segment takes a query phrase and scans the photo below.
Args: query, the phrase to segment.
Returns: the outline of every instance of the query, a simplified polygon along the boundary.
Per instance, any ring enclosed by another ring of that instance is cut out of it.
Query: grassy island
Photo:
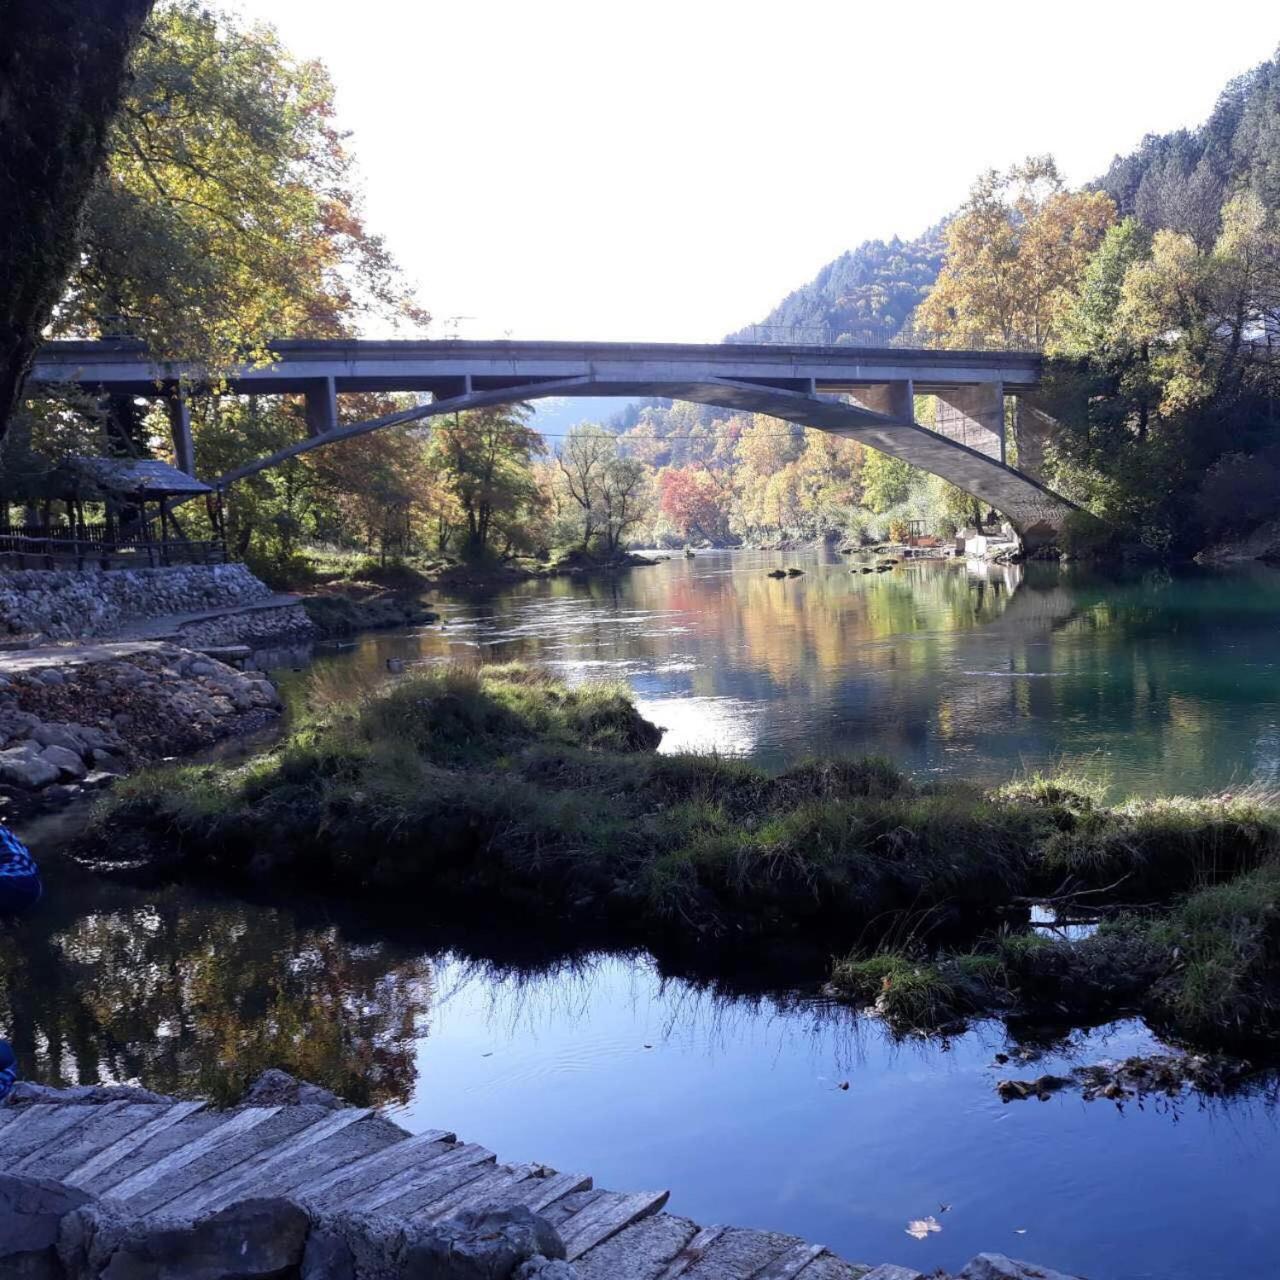
[[[640,717],[624,686],[567,686],[543,672],[516,665],[475,669],[435,668],[384,683],[317,674],[287,736],[276,749],[245,764],[167,766],[136,775],[103,804],[80,855],[174,877],[200,876],[376,900],[421,912],[572,933],[586,942],[756,951],[781,944],[828,968],[830,955],[846,955],[829,974],[834,994],[877,1007],[896,1026],[930,1029],[982,1012],[1044,1011],[1079,1019],[1138,1009],[1193,1040],[1235,1042],[1280,1037],[1280,803],[1256,793],[1105,804],[1077,780],[1036,778],[989,790],[957,782],[913,782],[883,760],[831,760],[803,763],[778,773],[716,756],[657,755],[660,730]],[[1029,930],[1030,905],[1046,901],[1102,921],[1090,938],[1060,942]]]

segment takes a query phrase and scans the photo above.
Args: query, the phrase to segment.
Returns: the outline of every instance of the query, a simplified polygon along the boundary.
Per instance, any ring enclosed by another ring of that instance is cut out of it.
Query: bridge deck
[[[7,1173],[57,1179],[89,1192],[129,1215],[190,1221],[250,1196],[289,1196],[314,1211],[375,1212],[392,1222],[434,1222],[469,1207],[525,1205],[554,1223],[582,1280],[878,1280],[896,1272],[843,1262],[821,1246],[776,1233],[698,1224],[662,1211],[669,1192],[615,1192],[596,1188],[590,1176],[557,1171],[541,1164],[503,1164],[487,1149],[441,1129],[412,1135],[373,1110],[312,1105],[247,1106],[220,1112],[200,1102],[139,1101],[104,1090],[105,1102],[77,1101],[73,1095],[0,1107],[0,1167]]]
[[[233,370],[228,382],[232,391],[304,394],[319,379],[334,379],[335,391],[423,391],[454,395],[464,378],[475,391],[583,376],[599,383],[678,382],[708,376],[765,380],[769,385],[804,391],[815,381],[819,390],[834,392],[910,378],[923,393],[999,381],[1011,390],[1035,386],[1040,381],[1042,360],[1038,353],[774,345],[544,342],[281,340],[271,343],[276,359],[271,365]],[[30,379],[35,384],[71,383],[133,394],[150,394],[192,371],[189,367],[153,363],[140,343],[128,340],[50,341],[39,351]]]

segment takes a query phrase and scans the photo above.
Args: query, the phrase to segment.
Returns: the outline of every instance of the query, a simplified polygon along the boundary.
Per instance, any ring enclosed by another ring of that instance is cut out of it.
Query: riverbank
[[[151,770],[121,784],[77,849],[78,858],[100,870],[227,883],[289,884],[388,904],[413,899],[426,914],[465,920],[483,900],[486,920],[620,945],[630,941],[669,955],[738,952],[816,967],[833,952],[864,949],[833,974],[833,990],[909,1027],[946,1026],[967,1012],[1026,1009],[1068,1018],[1141,1007],[1182,1037],[1208,1044],[1274,1041],[1280,1032],[1280,953],[1272,925],[1280,911],[1280,808],[1265,794],[1102,804],[1078,785],[1042,779],[991,790],[954,783],[915,783],[881,760],[804,763],[776,774],[719,757],[655,755],[660,732],[640,716],[620,686],[565,686],[538,670],[508,666],[418,673],[386,684],[317,677],[291,734],[278,748],[240,767],[182,766]],[[1046,899],[1086,903],[1109,922],[1095,937],[1063,944],[1043,942],[1029,930],[1031,904]]]
[[[0,817],[10,821],[44,809],[61,807],[83,792],[103,789],[134,768],[169,757],[200,751],[227,737],[248,733],[276,719],[282,707],[270,680],[258,672],[243,672],[207,654],[162,642],[137,642],[45,647],[0,654]]]

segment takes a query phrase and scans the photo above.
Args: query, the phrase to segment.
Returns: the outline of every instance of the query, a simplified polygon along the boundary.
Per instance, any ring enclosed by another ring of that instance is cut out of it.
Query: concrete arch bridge
[[[648,344],[489,341],[280,340],[273,344],[274,363],[235,370],[223,383],[231,393],[304,396],[307,435],[293,444],[210,482],[220,488],[307,451],[378,429],[472,408],[567,396],[663,397],[767,415],[855,440],[944,478],[1004,514],[1030,550],[1055,541],[1074,505],[1036,480],[1045,420],[1030,401],[1041,378],[1041,356],[1024,352],[979,352],[826,346]],[[195,460],[185,395],[201,385],[197,370],[153,362],[141,344],[126,340],[49,342],[37,355],[32,385],[75,385],[91,393],[166,397],[179,467],[194,474]],[[353,392],[429,392],[430,403],[368,421],[340,424],[337,397]],[[1006,464],[1006,398],[1013,398],[1021,470]],[[935,423],[926,427],[915,420],[915,396],[936,396]]]

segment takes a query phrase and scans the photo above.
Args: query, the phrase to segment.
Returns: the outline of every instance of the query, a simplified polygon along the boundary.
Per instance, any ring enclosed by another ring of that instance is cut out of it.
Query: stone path
[[[187,626],[231,616],[237,616],[271,609],[286,608],[301,604],[303,597],[288,593],[276,593],[246,603],[225,605],[199,611],[161,616],[138,621],[121,626],[116,634],[122,639],[181,640],[181,630]]]
[[[69,1097],[0,1107],[0,1166],[6,1173],[55,1179],[83,1189],[132,1215],[192,1220],[248,1197],[286,1195],[316,1212],[376,1212],[394,1221],[429,1223],[473,1207],[524,1205],[548,1218],[557,1228],[582,1280],[893,1280],[919,1274],[905,1268],[855,1266],[793,1236],[718,1226],[703,1227],[663,1211],[668,1191],[617,1192],[596,1188],[590,1176],[531,1164],[500,1164],[493,1152],[440,1129],[412,1135],[373,1110],[313,1104],[248,1105],[222,1112],[197,1101],[135,1100],[136,1092],[105,1090],[94,1103]]]

